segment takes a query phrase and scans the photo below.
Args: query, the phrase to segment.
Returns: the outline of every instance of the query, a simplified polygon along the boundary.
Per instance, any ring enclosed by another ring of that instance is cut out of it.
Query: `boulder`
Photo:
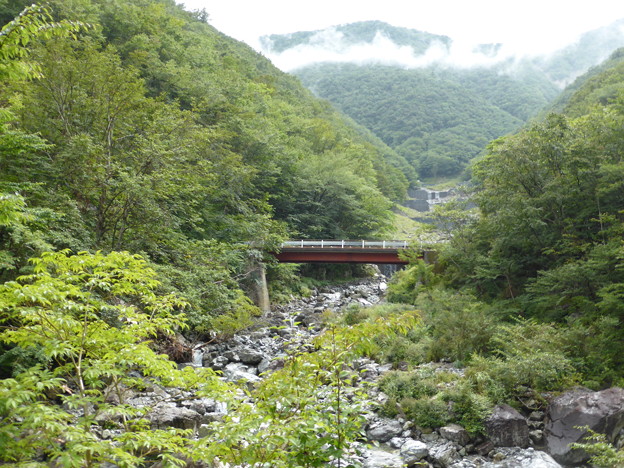
[[[588,460],[589,456],[586,452],[577,449],[573,450],[568,446],[572,443],[579,442],[585,437],[586,431],[581,427],[588,427],[596,432],[605,434],[612,443],[618,434],[624,427],[624,389],[615,387],[597,392],[586,390],[579,390],[568,392],[554,399],[550,404],[547,410],[544,432],[547,451],[560,463],[573,465],[582,463]]]
[[[244,348],[239,350],[238,354],[241,362],[244,364],[253,365],[257,365],[263,360],[264,356],[261,352],[248,348]]]
[[[485,421],[485,425],[487,436],[496,447],[527,447],[529,443],[529,430],[528,425],[524,417],[517,411],[508,405],[503,404],[495,407],[492,413]]]
[[[247,381],[251,385],[258,383],[261,379],[257,376],[247,371],[246,367],[236,363],[229,363],[222,372],[226,380],[232,382]]]
[[[199,413],[189,408],[165,405],[156,408],[149,416],[151,424],[154,429],[164,429],[170,427],[181,429],[195,429],[201,417]]]
[[[429,452],[429,456],[436,466],[440,466],[444,468],[448,467],[452,465],[456,462],[460,460],[460,456],[454,446],[451,442],[443,442],[441,443],[436,443],[428,448]]]
[[[466,430],[462,426],[455,424],[451,424],[439,428],[439,432],[441,436],[450,441],[458,444],[462,446],[466,446],[470,441],[470,436]]]
[[[392,419],[383,418],[375,421],[370,424],[366,432],[367,438],[372,441],[386,442],[393,438],[401,435],[403,431],[403,427],[400,422]]]
[[[420,441],[417,441],[413,439],[407,439],[401,446],[400,451],[400,455],[406,465],[410,466],[421,460],[429,455],[429,451],[426,444]]]
[[[365,468],[403,468],[404,464],[403,460],[398,456],[394,454],[380,450],[376,450],[372,449],[367,451],[365,460],[363,466]]]
[[[208,361],[204,360],[203,362],[203,366],[206,367],[210,367],[215,370],[220,370],[224,369],[226,365],[230,362],[229,359],[224,356],[218,356],[213,359]]]
[[[513,448],[499,448],[494,455],[494,461],[479,465],[482,468],[561,468],[561,465],[554,460],[551,456],[544,452],[536,450],[532,448],[523,449],[515,447]]]

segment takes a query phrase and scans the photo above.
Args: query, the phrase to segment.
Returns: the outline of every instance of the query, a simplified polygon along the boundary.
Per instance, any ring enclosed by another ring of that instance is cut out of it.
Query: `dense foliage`
[[[592,72],[576,85],[578,92],[570,98],[564,114],[552,114],[515,135],[496,140],[490,144],[487,155],[475,163],[472,171],[476,209],[461,216],[455,210],[453,237],[440,253],[441,276],[432,284],[429,273],[417,265],[396,278],[392,293],[397,299],[414,303],[422,302],[422,288],[446,286],[466,291],[485,307],[497,309],[500,317],[522,316],[558,328],[544,343],[560,343],[553,349],[544,348],[545,354],[526,366],[527,370],[540,368],[546,361],[555,373],[543,382],[556,382],[573,368],[588,386],[597,387],[622,382],[623,347],[621,299],[624,279],[622,271],[624,221],[622,217],[624,168],[623,155],[624,94],[616,88],[624,79],[618,53],[601,73]],[[490,360],[485,367],[506,380],[499,365],[527,358],[526,351],[516,357],[503,350],[503,361]],[[540,350],[536,332],[525,325],[522,332],[532,337],[525,348]],[[438,308],[446,296],[432,293]],[[485,364],[473,361],[476,366]]]
[[[68,1],[51,1],[49,10],[30,9],[3,29],[0,126],[0,192],[5,193],[4,203],[21,203],[19,218],[2,228],[2,279],[12,279],[25,267],[28,257],[53,249],[128,251],[145,255],[166,278],[161,287],[182,292],[190,303],[189,316],[194,329],[203,334],[212,328],[216,315],[247,316],[255,311],[242,292],[251,263],[263,260],[258,249],[272,249],[284,237],[339,238],[375,237],[390,225],[392,200],[400,200],[417,176],[401,156],[312,96],[296,79],[284,74],[246,46],[226,37],[204,22],[206,13],[188,13],[171,1],[131,0],[116,2],[93,0]],[[1,5],[0,16],[12,20],[27,2],[16,0]]]
[[[482,97],[469,91],[455,82],[426,70],[407,70],[391,66],[362,66],[346,64],[323,64],[296,71],[303,82],[318,95],[331,101],[359,123],[370,129],[386,143],[404,155],[418,170],[422,176],[439,176],[458,173],[468,161],[478,155],[490,140],[520,127],[522,121],[490,103]]]
[[[546,56],[528,57],[501,57],[501,44],[483,44],[470,51],[457,52],[461,45],[455,44],[447,37],[396,27],[377,21],[369,21],[338,26],[325,30],[266,36],[263,45],[265,51],[278,57],[281,52],[294,52],[297,47],[317,48],[341,55],[343,62],[309,64],[292,71],[317,95],[329,100],[409,160],[423,177],[452,176],[465,168],[468,161],[481,154],[491,140],[515,131],[556,98],[562,87],[592,66],[596,66],[616,48],[624,45],[624,39],[619,22],[585,34],[574,44]],[[385,66],[377,65],[373,59],[367,62],[350,55],[350,49],[390,47],[392,43],[397,48],[387,52],[388,62]],[[384,45],[378,43],[379,36],[385,39]],[[411,60],[407,59],[408,51],[413,55]]]

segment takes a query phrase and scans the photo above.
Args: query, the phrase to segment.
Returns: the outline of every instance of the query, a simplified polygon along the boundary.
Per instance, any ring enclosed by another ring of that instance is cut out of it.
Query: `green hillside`
[[[55,19],[77,21],[90,25],[74,37],[54,37],[17,43],[16,56],[4,65],[1,81],[0,192],[16,195],[15,204],[23,214],[19,226],[2,228],[1,279],[8,280],[27,270],[27,259],[45,250],[70,249],[74,251],[127,251],[144,255],[163,271],[167,289],[182,291],[190,302],[190,313],[197,330],[208,331],[216,316],[252,309],[241,291],[250,262],[261,253],[249,249],[249,242],[269,250],[285,237],[336,238],[370,238],[381,234],[392,225],[391,202],[402,199],[417,176],[404,158],[307,91],[297,79],[282,72],[249,47],[223,35],[205,22],[201,15],[186,12],[170,0],[84,0],[73,2],[54,0],[49,3]],[[13,18],[27,1],[3,3],[2,18]],[[37,73],[23,72],[33,65]]]
[[[315,94],[330,101],[352,118],[369,129],[411,162],[423,177],[450,176],[460,173],[468,162],[481,153],[489,141],[515,131],[546,108],[559,94],[563,85],[599,62],[616,48],[624,45],[620,21],[583,35],[578,42],[548,56],[530,57],[499,57],[501,44],[483,44],[473,50],[473,58],[490,64],[468,66],[468,62],[455,64],[451,39],[405,28],[396,28],[377,20],[338,26],[329,30],[301,32],[285,35],[274,35],[263,38],[264,51],[275,56],[298,45],[334,52],[333,63],[308,64],[293,71]],[[378,50],[379,56],[370,63],[350,64],[349,49],[353,46],[373,46],[379,34],[396,46],[412,48],[413,57],[421,60],[421,65],[403,64],[380,65],[384,54]],[[426,53],[432,46],[445,56],[436,60],[428,59]],[[344,62],[335,64],[335,52],[343,54]]]
[[[624,49],[618,49],[604,62],[598,66],[594,67],[579,77],[563,91],[561,95],[548,107],[546,111],[562,112],[569,116],[576,117],[587,114],[594,107],[600,105],[607,105],[619,95],[624,86],[623,80],[624,76]]]
[[[491,102],[496,99],[490,86],[490,97],[483,91],[479,94],[471,89],[479,78],[466,76],[464,85],[442,70],[407,70],[390,66],[362,66],[347,64],[321,64],[296,71],[303,83],[319,96],[327,99],[359,123],[369,129],[414,164],[419,173],[425,177],[451,175],[461,171],[470,160],[479,155],[489,141],[518,129],[524,121]],[[523,105],[532,105],[525,100]]]
[[[461,172],[471,160],[482,152],[489,141],[516,130],[556,97],[559,90],[536,65],[526,60],[516,62],[512,59],[501,61],[496,65],[473,67],[456,67],[451,64],[429,63],[416,68],[408,65],[350,64],[348,54],[349,46],[373,44],[376,36],[381,35],[397,46],[410,47],[415,57],[424,57],[428,49],[435,45],[451,57],[452,41],[447,37],[396,27],[377,21],[369,21],[335,27],[331,37],[324,36],[322,31],[301,32],[285,35],[274,35],[263,38],[264,49],[270,54],[277,54],[301,44],[345,53],[345,63],[317,63],[293,70],[303,83],[318,96],[328,100],[356,121],[371,131],[408,160],[422,177],[454,176]],[[476,49],[482,58],[492,59],[499,51],[499,46],[484,44]]]

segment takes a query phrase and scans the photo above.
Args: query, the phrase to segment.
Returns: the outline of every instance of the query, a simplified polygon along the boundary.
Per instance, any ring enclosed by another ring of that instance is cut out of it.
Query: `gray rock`
[[[494,409],[492,414],[488,417],[485,423],[486,431],[489,438],[496,447],[527,447],[529,443],[529,430],[528,425],[524,417],[513,408],[507,405],[497,405]]]
[[[263,358],[261,362],[258,365],[258,373],[261,374],[269,370],[269,365],[270,367],[271,360],[267,358]]]
[[[403,460],[408,466],[413,464],[421,460],[429,455],[429,451],[426,444],[422,442],[411,439],[407,439],[403,444],[400,449],[400,455]]]
[[[432,443],[440,440],[440,437],[438,433],[434,432],[423,432],[421,435],[421,439],[426,442]]]
[[[204,361],[204,366],[207,367],[211,367],[211,368],[216,370],[220,370],[224,369],[227,364],[229,363],[229,359],[224,356],[218,356],[215,358],[211,360],[213,361],[207,362]]]
[[[442,443],[437,443],[433,445],[428,448],[429,452],[429,457],[436,463],[440,466],[445,468],[450,466],[454,463],[460,460],[460,456],[455,448],[452,443],[448,442]]]
[[[253,365],[257,365],[262,361],[264,357],[263,353],[253,349],[248,348],[244,348],[239,350],[238,354],[241,362],[245,364]]]
[[[295,321],[304,327],[310,327],[317,324],[321,322],[321,316],[319,312],[321,312],[325,309],[323,308],[319,311],[315,311],[303,312],[296,316]]]
[[[541,430],[532,430],[534,431],[530,431],[529,435],[531,440],[534,444],[540,444],[543,440],[543,431]]]
[[[237,363],[229,363],[222,372],[226,380],[233,382],[246,381],[250,384],[258,383],[261,379],[257,376],[247,371],[245,366]]]
[[[195,429],[202,415],[188,408],[173,406],[160,406],[150,413],[149,417],[152,427],[156,429],[163,429],[169,427],[184,429]]]
[[[239,362],[240,360],[240,358],[238,354],[235,350],[229,350],[225,352],[224,351],[223,356],[226,358],[231,362]]]
[[[516,448],[499,448],[494,456],[495,461],[485,463],[477,466],[484,468],[561,468],[561,465],[554,460],[551,456],[544,452],[535,450],[533,448],[523,449],[515,447]]]
[[[360,374],[359,374],[362,379],[367,380],[372,380],[376,378],[379,374],[378,365],[373,363],[374,364],[368,364],[359,369]]]
[[[586,436],[586,431],[578,428],[586,426],[595,431],[606,435],[612,443],[624,426],[624,389],[615,387],[598,392],[594,392],[587,390],[579,390],[566,393],[554,399],[548,407],[544,433],[547,450],[557,461],[563,464],[580,464],[590,459],[587,453],[578,449],[574,450],[570,449],[569,444],[581,441]]]
[[[535,421],[541,421],[544,419],[545,413],[541,411],[534,411],[530,413],[529,418],[530,420]]]
[[[366,458],[363,465],[364,468],[403,468],[404,466],[403,460],[398,456],[394,454],[380,450],[368,450],[366,454]]]
[[[325,298],[326,301],[331,302],[338,302],[341,298],[341,293],[339,292],[336,292],[332,293],[322,293],[321,296]],[[322,303],[318,305],[323,305]]]
[[[366,432],[367,438],[372,441],[386,442],[395,437],[400,436],[403,431],[402,425],[399,421],[383,418],[371,423]]]
[[[442,437],[452,442],[454,442],[462,446],[466,446],[470,441],[470,436],[466,430],[462,426],[455,424],[451,424],[441,427],[438,431]]]
[[[402,437],[394,437],[388,441],[387,445],[395,449],[400,449],[402,445],[406,442],[406,438]]]

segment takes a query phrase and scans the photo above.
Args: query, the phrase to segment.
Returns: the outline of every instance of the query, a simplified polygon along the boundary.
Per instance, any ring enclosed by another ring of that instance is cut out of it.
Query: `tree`
[[[26,463],[40,458],[67,466],[94,466],[104,462],[119,463],[125,466],[138,466],[151,456],[172,463],[180,454],[189,453],[185,430],[152,431],[144,420],[150,408],[138,409],[125,404],[127,389],[142,387],[149,383],[178,388],[220,392],[222,398],[227,390],[210,369],[180,371],[175,363],[155,350],[151,340],[163,336],[171,336],[185,327],[184,316],[180,311],[185,303],[173,294],[159,295],[155,291],[158,286],[156,274],[141,257],[121,252],[71,255],[67,252],[46,253],[33,259],[34,273],[0,286],[1,341],[6,344],[39,351],[40,364],[0,383],[0,461]],[[97,420],[104,415],[106,420],[124,431],[110,440],[98,439],[92,431]],[[61,406],[47,401],[49,395],[55,395]],[[110,404],[113,395],[120,404]]]
[[[0,80],[10,79],[15,80],[20,79],[40,77],[41,73],[38,63],[28,61],[30,53],[27,47],[29,43],[36,39],[48,39],[52,37],[59,37],[74,36],[74,34],[87,26],[82,23],[65,20],[53,23],[50,11],[44,6],[34,4],[27,7],[13,20],[4,26],[0,31]]]

